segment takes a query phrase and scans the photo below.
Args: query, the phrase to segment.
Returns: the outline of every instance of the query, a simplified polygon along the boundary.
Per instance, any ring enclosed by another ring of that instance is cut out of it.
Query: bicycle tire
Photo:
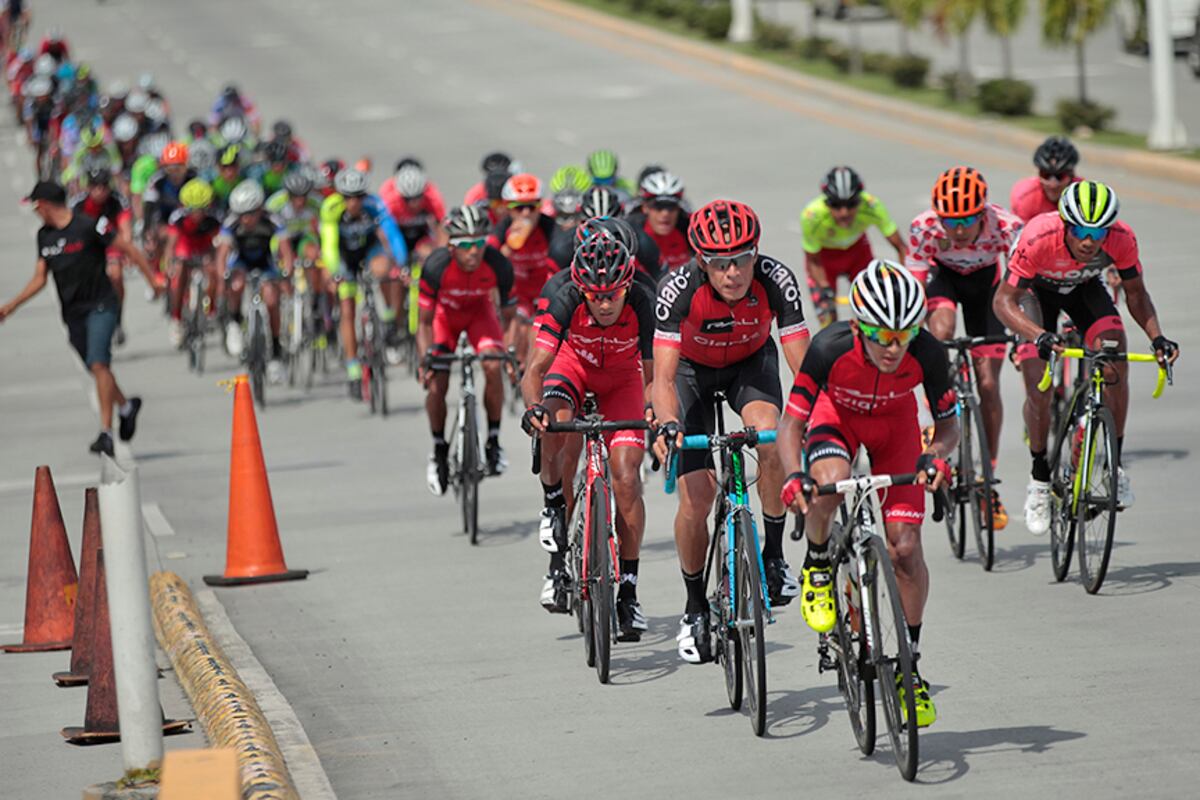
[[[753,523],[749,510],[743,507],[734,511],[733,524],[738,529],[739,559],[736,581],[738,608],[737,630],[742,661],[742,671],[745,687],[744,694],[753,731],[758,736],[763,736],[766,728],[767,687],[763,587],[763,578],[759,569],[759,558],[751,528]]]
[[[389,413],[387,393],[386,368],[384,360],[377,355],[371,372],[372,384],[372,396],[382,418],[386,419]]]
[[[952,553],[957,559],[962,560],[965,552],[965,539],[966,517],[962,502],[963,463],[967,461],[964,446],[963,439],[961,435],[955,456],[953,483],[944,494],[949,502],[945,512],[945,523]],[[964,406],[962,414],[969,413]]]
[[[1063,582],[1068,574],[1074,546],[1077,518],[1073,512],[1073,477],[1076,467],[1072,439],[1077,424],[1073,409],[1069,409],[1058,429],[1054,441],[1053,458],[1051,462],[1051,510],[1049,534],[1052,572],[1056,582]]]
[[[714,658],[722,665],[730,710],[738,711],[742,708],[744,696],[743,659],[739,638],[731,633],[730,620],[732,606],[728,568],[728,539],[724,514],[718,513],[712,541],[710,545],[707,575],[710,621],[716,619],[713,640]],[[725,502],[719,498],[717,504]]]
[[[838,594],[836,620],[834,634],[838,650],[838,687],[846,706],[853,734],[860,751],[865,755],[871,755],[875,750],[876,727],[874,683],[867,665],[870,656],[867,652],[861,611],[855,611],[848,594],[856,590],[851,582],[850,574],[856,570],[856,561],[843,559],[835,566],[834,585]],[[861,600],[857,606],[861,610]]]
[[[568,535],[568,556],[564,561],[564,566],[569,566],[569,573],[571,581],[571,586],[569,595],[572,613],[576,616],[577,628],[581,635],[585,634],[583,607],[583,601],[581,589],[582,584],[579,578],[582,572],[582,552],[583,544],[580,532],[582,528],[582,510],[584,506],[581,501],[577,501],[574,512],[570,521],[570,531]],[[575,497],[583,499],[584,495],[581,485],[577,483]],[[586,635],[590,636],[590,626]]]
[[[864,544],[869,566],[868,580],[871,596],[870,613],[865,615],[874,632],[872,638],[879,650],[872,655],[894,757],[901,775],[907,782],[914,779],[918,763],[918,731],[916,718],[913,657],[909,643],[906,620],[901,604],[895,576],[885,542],[877,537],[871,537]],[[906,698],[902,709],[898,689],[904,688]]]
[[[478,432],[475,409],[471,403],[465,407],[463,430],[462,487],[461,499],[463,530],[472,544],[477,544],[478,528],[478,484],[480,476],[478,445]]]
[[[1118,476],[1116,458],[1117,439],[1114,420],[1110,410],[1102,406],[1093,413],[1085,438],[1091,444],[1086,448],[1087,464],[1081,479],[1081,494],[1077,502],[1077,529],[1079,533],[1079,559],[1081,579],[1085,589],[1090,594],[1097,594],[1106,576],[1114,537],[1118,506]]]
[[[592,531],[590,536],[588,590],[593,615],[592,634],[595,640],[595,666],[599,682],[606,685],[609,680],[613,637],[614,587],[610,549],[611,532],[609,526],[607,500],[607,492],[601,481],[594,479],[590,495]]]
[[[990,453],[982,418],[977,401],[972,398],[967,402],[965,417],[962,427],[962,440],[967,443],[963,449],[970,467],[969,481],[966,485],[966,502],[964,513],[970,521],[982,567],[986,571],[991,571],[994,563],[994,510],[991,500],[991,494],[994,478]],[[976,464],[974,451],[978,451],[978,461]]]

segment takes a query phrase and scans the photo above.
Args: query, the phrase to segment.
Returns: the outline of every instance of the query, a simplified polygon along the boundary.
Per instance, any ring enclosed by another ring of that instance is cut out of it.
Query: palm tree
[[[960,102],[967,100],[971,81],[967,32],[980,8],[981,0],[937,0],[934,12],[934,22],[939,32],[943,34],[949,33],[957,37],[958,63],[954,86],[954,99]]]
[[[1006,79],[1013,79],[1013,63],[1011,37],[1018,28],[1027,10],[1027,0],[982,0],[982,9],[987,29],[1000,38],[1003,75]]]
[[[1084,50],[1086,39],[1106,22],[1112,8],[1113,0],[1041,0],[1044,41],[1053,46],[1075,45],[1079,101],[1088,104]]]
[[[909,36],[910,32],[917,29],[923,21],[930,6],[930,0],[887,0],[887,7],[889,11],[899,24],[899,41],[901,54],[905,56],[911,55]]]

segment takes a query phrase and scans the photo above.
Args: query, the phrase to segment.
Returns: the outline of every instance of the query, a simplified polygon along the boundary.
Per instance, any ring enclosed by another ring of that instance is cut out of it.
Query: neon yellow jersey
[[[130,191],[134,196],[143,194],[151,178],[158,169],[159,165],[157,157],[149,155],[142,155],[132,164],[130,175]]]
[[[345,198],[337,193],[332,193],[322,201],[319,213],[319,232],[321,255],[325,269],[331,273],[337,273],[341,260],[339,245],[339,229],[338,222],[345,210],[346,205]]]
[[[876,226],[884,237],[889,237],[897,231],[897,227],[884,205],[872,195],[864,191],[855,217],[849,227],[843,227],[835,223],[824,196],[820,196],[808,204],[801,215],[803,246],[806,253],[815,254],[823,249],[846,250],[859,240],[870,227]]]

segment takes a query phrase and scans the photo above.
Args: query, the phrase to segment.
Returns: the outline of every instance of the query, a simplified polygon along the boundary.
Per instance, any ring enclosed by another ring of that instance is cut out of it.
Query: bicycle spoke
[[[1118,479],[1117,473],[1115,425],[1110,411],[1102,406],[1093,413],[1089,434],[1084,440],[1080,457],[1080,494],[1077,504],[1077,526],[1079,534],[1080,570],[1085,589],[1092,594],[1098,592],[1106,576],[1116,524]]]

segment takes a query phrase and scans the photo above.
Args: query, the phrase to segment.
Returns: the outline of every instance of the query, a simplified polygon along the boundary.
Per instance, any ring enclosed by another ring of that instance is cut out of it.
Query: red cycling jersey
[[[424,226],[430,230],[436,227],[446,214],[445,203],[436,185],[428,181],[424,194],[418,199],[424,202],[418,207],[417,203],[404,197],[398,192],[392,179],[388,179],[381,185],[378,193],[380,198],[398,226],[405,232]]]
[[[454,352],[461,334],[466,331],[470,343],[476,352],[503,347],[503,334],[492,293],[497,293],[501,307],[511,303],[512,271],[509,261],[496,249],[489,247],[484,252],[482,263],[472,271],[463,270],[448,248],[438,248],[431,253],[422,266],[420,286],[419,306],[423,311],[433,310],[432,330],[434,350],[447,353]]]
[[[589,366],[606,370],[639,368],[642,360],[652,358],[654,333],[653,300],[647,289],[636,282],[629,286],[625,305],[615,322],[607,326],[600,326],[590,311],[579,289],[572,283],[567,283],[551,297],[545,311],[539,317],[540,325],[534,345],[538,348],[555,354],[565,343]]]
[[[653,231],[644,212],[639,211],[629,215],[628,220],[635,230],[643,231],[658,248],[661,269],[664,273],[682,266],[692,259],[695,254],[686,237],[688,215],[680,211],[679,224],[665,235],[661,236]]]
[[[1040,178],[1036,175],[1019,180],[1013,187],[1010,196],[1010,209],[1013,214],[1026,223],[1039,214],[1057,211],[1057,203],[1049,200],[1043,191]],[[1082,178],[1076,177],[1071,182],[1078,182]]]
[[[550,255],[550,241],[556,226],[553,218],[542,215],[520,248],[511,248],[509,256],[514,277],[513,294],[521,311],[531,318],[536,299],[549,277],[558,271],[558,266]],[[498,249],[505,244],[512,221],[510,216],[495,226],[488,238],[489,245]]]
[[[947,235],[936,212],[930,209],[917,216],[912,222],[910,227],[909,248],[905,266],[916,276],[924,282],[933,266],[939,266],[960,274],[969,274],[985,268],[998,269],[1000,256],[1008,253],[1020,234],[1023,222],[1014,215],[996,204],[988,204],[983,213],[983,223],[977,238],[966,247],[955,247]]]
[[[693,261],[671,272],[661,283],[655,306],[657,325],[654,344],[680,349],[682,357],[703,366],[722,367],[744,360],[760,349],[769,337],[772,322],[777,321],[781,343],[810,336],[801,305],[799,284],[791,270],[781,262],[760,254],[756,260],[753,279],[745,297],[731,305],[718,295],[697,263]]]
[[[1026,227],[1009,261],[1006,282],[1019,288],[1026,288],[1032,285],[1049,288],[1065,293],[1100,276],[1107,267],[1113,266],[1124,281],[1139,277],[1142,271],[1136,239],[1132,230],[1123,222],[1115,222],[1102,242],[1099,254],[1090,262],[1085,264],[1076,260],[1067,248],[1065,237],[1065,223],[1057,213],[1047,213],[1034,218]]]
[[[202,256],[212,251],[215,247],[214,239],[221,230],[221,221],[207,213],[198,217],[179,207],[168,217],[168,230],[178,236],[174,256],[183,259]]]

